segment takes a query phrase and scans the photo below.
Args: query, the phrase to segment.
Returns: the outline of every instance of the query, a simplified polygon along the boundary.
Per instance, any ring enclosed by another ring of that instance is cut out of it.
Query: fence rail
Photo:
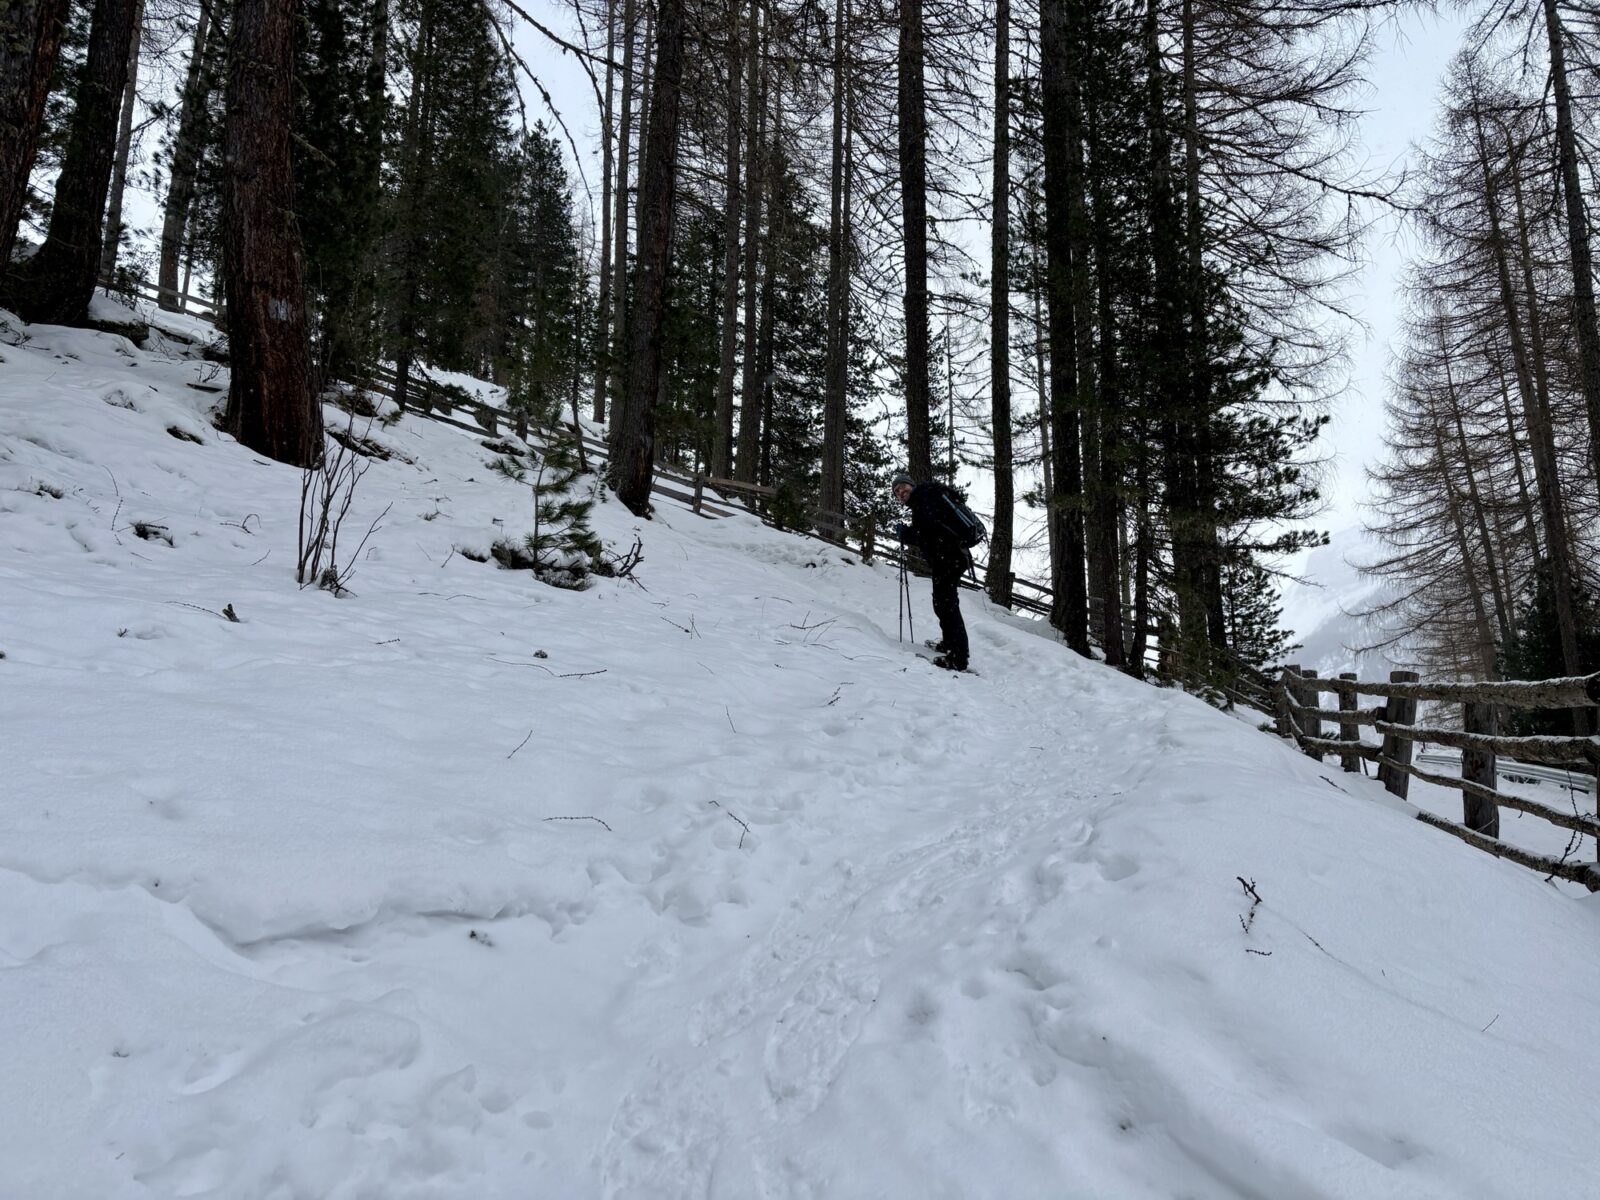
[[[1600,703],[1600,674],[1538,681],[1503,681],[1476,683],[1421,683],[1413,672],[1396,671],[1388,681],[1364,681],[1349,673],[1332,680],[1292,665],[1284,667],[1276,688],[1277,731],[1315,759],[1338,754],[1344,771],[1360,772],[1363,760],[1377,763],[1379,780],[1398,798],[1407,800],[1410,778],[1461,791],[1464,817],[1460,824],[1417,808],[1417,818],[1479,849],[1540,872],[1600,891],[1600,866],[1530,853],[1499,840],[1499,808],[1507,808],[1534,816],[1566,830],[1593,837],[1600,847],[1600,819],[1583,813],[1568,812],[1497,789],[1499,758],[1570,768],[1591,776],[1600,773],[1600,736],[1508,736],[1500,734],[1501,711],[1594,710]],[[1461,774],[1454,777],[1413,765],[1414,746],[1431,743],[1461,750]],[[1416,723],[1418,701],[1462,706],[1461,730]],[[1357,706],[1362,695],[1384,697],[1384,706],[1362,709]],[[1376,746],[1360,741],[1360,729],[1372,728],[1383,740]],[[1339,709],[1319,707],[1321,693],[1336,693]],[[1324,722],[1338,723],[1338,737],[1327,737]]]

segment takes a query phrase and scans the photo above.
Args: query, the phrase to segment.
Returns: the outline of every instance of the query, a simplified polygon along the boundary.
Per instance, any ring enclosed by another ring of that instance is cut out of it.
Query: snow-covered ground
[[[527,491],[487,470],[490,454],[472,435],[412,418],[373,434],[405,455],[371,466],[349,522],[361,531],[389,504],[343,599],[293,585],[299,473],[259,458],[212,429],[213,365],[142,353],[117,337],[12,324],[0,347],[0,929],[0,1198],[20,1200],[628,1197],[1528,1197],[1592,1191],[1600,997],[1600,908],[1425,827],[1377,789],[1181,694],[1153,689],[1071,655],[1030,624],[965,596],[979,676],[948,676],[897,644],[895,574],[742,517],[707,521],[668,501],[651,523],[604,503],[596,524],[612,545],[644,544],[638,579],[562,592],[460,555],[529,524]],[[919,635],[934,632],[925,583],[912,589]]]

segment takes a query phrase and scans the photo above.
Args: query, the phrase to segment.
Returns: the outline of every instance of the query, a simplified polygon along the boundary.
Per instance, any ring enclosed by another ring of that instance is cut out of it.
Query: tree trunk
[[[640,160],[639,176],[642,184],[644,148],[643,144],[649,125],[652,96],[652,73],[654,62],[653,52],[655,33],[656,10],[650,0],[640,0],[644,5],[644,28],[641,40],[638,125],[640,142],[639,156]],[[641,194],[635,193],[634,229],[643,229],[642,212],[645,202]]]
[[[93,292],[102,248],[101,232],[117,140],[117,129],[127,75],[138,0],[96,0],[92,21],[88,57],[80,82],[61,171],[57,180],[47,238],[35,256],[14,273],[17,312],[25,321],[64,324],[83,324]]]
[[[1168,124],[1165,65],[1159,42],[1157,0],[1148,0],[1144,31],[1150,138],[1151,221],[1150,242],[1154,281],[1153,316],[1158,352],[1152,356],[1155,407],[1161,444],[1164,499],[1171,546],[1172,583],[1183,625],[1180,647],[1172,644],[1165,615],[1162,619],[1162,671],[1166,671],[1176,655],[1184,673],[1193,673],[1205,664],[1191,661],[1204,653],[1208,639],[1201,576],[1203,571],[1196,528],[1200,523],[1194,478],[1193,393],[1187,377],[1191,358],[1185,324],[1187,272],[1179,253],[1185,244],[1172,177],[1172,142]]]
[[[413,49],[411,91],[407,101],[407,116],[400,147],[399,224],[396,240],[400,248],[400,276],[390,318],[389,347],[394,356],[397,381],[394,398],[399,409],[405,411],[409,403],[410,373],[418,347],[418,312],[421,300],[420,266],[428,197],[431,191],[434,150],[434,83],[431,71],[434,56],[436,9],[431,0],[424,0],[419,6]]]
[[[1047,344],[1047,327],[1043,308],[1046,283],[1045,273],[1040,271],[1036,261],[1031,296],[1034,334],[1033,345],[1033,367],[1035,391],[1038,399],[1038,414],[1043,495],[1047,499],[1054,495],[1053,470],[1053,454],[1050,437],[1050,406],[1046,348]],[[1037,208],[1037,195],[1029,189],[1029,227],[1038,231],[1040,224]],[[1052,564],[1056,561],[1055,548],[1056,522],[1047,519],[1046,526]],[[1036,258],[1044,258],[1042,246],[1036,246]],[[1059,579],[1052,578],[1052,587],[1059,587]]]
[[[997,0],[994,75],[994,117],[991,242],[990,351],[991,420],[994,449],[994,510],[990,535],[986,582],[987,593],[996,604],[1009,607],[1012,599],[1012,563],[1014,528],[1014,493],[1010,371],[1010,274],[1009,270],[1010,174],[1010,0]]]
[[[133,118],[137,99],[137,79],[142,37],[143,0],[138,0],[134,21],[134,30],[130,43],[127,74],[123,96],[108,208],[103,236],[102,252],[98,272],[101,278],[110,279],[114,273],[120,248],[123,200],[131,151]]]
[[[734,391],[737,362],[740,253],[741,170],[740,166],[741,124],[741,74],[744,54],[739,43],[738,0],[729,0],[727,7],[728,83],[725,172],[724,245],[719,363],[710,474],[722,478],[731,478],[732,460]]]
[[[775,371],[775,333],[778,263],[783,251],[785,233],[781,211],[774,202],[776,183],[781,176],[783,121],[782,75],[769,81],[770,95],[763,101],[771,111],[771,123],[764,150],[764,176],[768,192],[766,250],[761,290],[758,344],[758,355],[760,374],[761,422],[759,481],[765,486],[771,486],[771,470],[773,387]]]
[[[612,245],[615,119],[614,114],[617,29],[617,1],[608,0],[607,45],[604,99],[601,115],[602,168],[601,243],[598,268],[599,288],[594,341],[593,386],[593,411],[595,423],[604,424],[606,410],[606,390],[611,341],[612,295]]]
[[[630,370],[626,357],[630,345],[628,280],[627,275],[629,237],[628,204],[634,85],[633,78],[637,15],[637,0],[625,0],[623,16],[623,59],[621,67],[621,108],[618,126],[618,144],[612,228],[613,248],[611,375],[613,394],[621,401],[624,384]]]
[[[1506,423],[1506,434],[1518,489],[1519,511],[1522,518],[1524,530],[1536,561],[1542,557],[1541,536],[1531,491],[1529,487],[1523,462],[1522,448],[1517,436],[1515,417],[1508,384],[1505,376],[1503,362],[1498,354],[1488,355],[1495,370]]]
[[[1444,325],[1441,320],[1437,329],[1450,414],[1461,456],[1467,487],[1466,495],[1483,549],[1485,564],[1494,604],[1494,613],[1501,642],[1511,638],[1511,613],[1507,595],[1502,590],[1496,546],[1489,529],[1485,507],[1478,486],[1451,363]],[[1441,463],[1445,459],[1441,448]]]
[[[159,245],[158,302],[161,308],[170,311],[179,311],[178,271],[203,148],[202,141],[210,92],[213,82],[207,63],[215,52],[208,40],[214,36],[209,2],[202,0],[193,37],[193,46],[182,95],[178,130],[174,144],[169,172],[169,184]]]
[[[930,421],[930,380],[929,351],[926,177],[926,107],[924,77],[923,0],[899,0],[897,121],[904,257],[904,380],[909,472],[918,482],[933,478]]]
[[[1496,643],[1483,600],[1484,591],[1473,556],[1459,497],[1450,476],[1447,456],[1439,420],[1433,420],[1434,450],[1440,466],[1440,480],[1463,575],[1473,614],[1473,639],[1477,652],[1477,669],[1484,679],[1494,680],[1497,676],[1496,659]]]
[[[818,522],[826,534],[844,540],[844,497],[845,449],[848,420],[848,371],[849,339],[847,325],[849,278],[847,223],[849,218],[846,196],[848,187],[846,95],[847,42],[850,35],[850,13],[847,0],[836,0],[834,26],[832,149],[830,180],[830,215],[828,257],[828,328],[819,506],[825,515]]]
[[[37,148],[37,141],[69,9],[68,0],[10,0],[0,11],[0,283],[4,282],[9,271],[16,235],[27,200],[29,180]]]
[[[224,250],[232,370],[226,426],[242,444],[281,462],[308,468],[321,459],[323,435],[320,403],[312,390],[300,240],[293,218],[294,193],[291,160],[294,46],[297,25],[295,0],[236,0],[229,60],[223,184]]]
[[[1138,504],[1134,549],[1133,628],[1129,646],[1128,667],[1131,673],[1140,678],[1145,674],[1151,623],[1151,600],[1150,575],[1155,555],[1153,522],[1151,517],[1150,476],[1150,453],[1146,442],[1140,442],[1135,483]]]
[[[1193,475],[1194,588],[1199,612],[1194,620],[1184,613],[1183,624],[1197,632],[1203,628],[1206,641],[1213,647],[1227,647],[1228,641],[1222,591],[1222,555],[1216,517],[1217,472],[1221,469],[1215,460],[1213,403],[1207,305],[1208,286],[1203,254],[1204,230],[1200,173],[1200,139],[1196,74],[1196,19],[1193,0],[1183,0],[1181,14],[1183,29],[1183,131],[1185,170],[1185,219],[1188,315],[1187,380],[1190,391],[1188,406],[1195,456]]]
[[[1574,283],[1574,322],[1579,350],[1581,388],[1588,418],[1592,461],[1596,485],[1600,488],[1600,328],[1597,319],[1587,217],[1580,182],[1572,105],[1565,61],[1564,34],[1555,0],[1543,1],[1556,110],[1559,166],[1564,201],[1571,269]]]
[[[756,478],[760,441],[759,282],[758,277],[762,211],[766,174],[762,151],[765,122],[765,71],[762,49],[762,6],[754,3],[750,22],[749,61],[747,69],[744,239],[744,308],[743,331],[744,354],[740,392],[738,443],[733,476],[741,482],[752,483]]]
[[[654,80],[641,189],[642,195],[637,287],[629,323],[633,349],[629,361],[629,386],[624,394],[612,441],[612,482],[620,499],[635,515],[648,516],[654,464],[655,417],[661,379],[662,330],[670,257],[676,182],[680,88],[683,68],[684,16],[682,0],[659,0],[655,36]]]
[[[1534,382],[1522,325],[1522,316],[1513,287],[1496,179],[1492,170],[1482,120],[1475,120],[1476,147],[1484,189],[1483,198],[1490,225],[1490,240],[1503,312],[1533,457],[1547,552],[1550,565],[1564,669],[1568,675],[1579,674],[1576,614],[1572,586],[1574,577],[1561,480],[1548,407]]]
[[[1091,578],[1101,597],[1098,628],[1107,666],[1121,667],[1125,662],[1122,602],[1119,483],[1121,402],[1115,308],[1113,298],[1112,233],[1110,219],[1111,200],[1105,189],[1105,171],[1091,168],[1094,253],[1097,261],[1098,386],[1094,400],[1095,438],[1086,460],[1094,463],[1094,484],[1090,497],[1087,539]],[[1102,149],[1099,124],[1090,106],[1088,127],[1094,156],[1090,167],[1097,167]]]
[[[1072,163],[1078,129],[1073,80],[1079,26],[1068,12],[1068,0],[1043,0],[1041,11],[1041,78],[1043,103],[1045,213],[1048,267],[1051,420],[1054,445],[1056,493],[1049,498],[1052,518],[1059,526],[1056,550],[1060,558],[1059,581],[1050,621],[1062,632],[1069,647],[1087,657],[1089,653],[1084,531],[1077,370],[1077,333],[1074,308],[1073,255],[1082,248],[1074,245],[1073,190],[1078,181]]]

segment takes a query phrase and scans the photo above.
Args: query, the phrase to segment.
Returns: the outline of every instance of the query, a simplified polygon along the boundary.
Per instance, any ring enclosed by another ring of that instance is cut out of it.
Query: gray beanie
[[[909,487],[915,487],[914,481],[910,475],[905,473],[900,473],[895,476],[891,484],[891,491],[893,491],[903,484]]]

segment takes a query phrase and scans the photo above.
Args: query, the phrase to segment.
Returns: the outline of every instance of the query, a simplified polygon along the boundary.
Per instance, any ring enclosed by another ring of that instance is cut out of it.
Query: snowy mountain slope
[[[1299,647],[1289,655],[1290,660],[1327,676],[1353,670],[1365,678],[1384,678],[1408,659],[1403,647],[1384,650],[1363,649],[1386,639],[1380,627],[1356,614],[1381,601],[1386,583],[1362,574],[1354,564],[1374,559],[1379,553],[1361,526],[1352,526],[1332,534],[1328,545],[1309,550],[1294,571],[1299,578],[1283,585],[1283,619]]]
[[[945,675],[897,645],[895,574],[744,518],[707,522],[670,503],[648,524],[603,504],[596,523],[614,545],[644,540],[639,579],[565,593],[452,553],[527,527],[526,491],[484,469],[490,454],[470,435],[411,419],[375,435],[411,459],[374,463],[350,520],[361,529],[392,502],[343,600],[292,584],[299,473],[258,459],[209,427],[199,363],[149,356],[110,336],[40,328],[0,352],[0,986],[0,1198],[333,1197],[1519,1197],[1585,1189],[1600,1052],[1584,1037],[1600,993],[1600,909],[1423,827],[1378,792],[1180,694],[1155,690],[1073,657],[1031,625],[966,596],[979,677]],[[925,583],[913,588],[919,635],[934,632]]]

